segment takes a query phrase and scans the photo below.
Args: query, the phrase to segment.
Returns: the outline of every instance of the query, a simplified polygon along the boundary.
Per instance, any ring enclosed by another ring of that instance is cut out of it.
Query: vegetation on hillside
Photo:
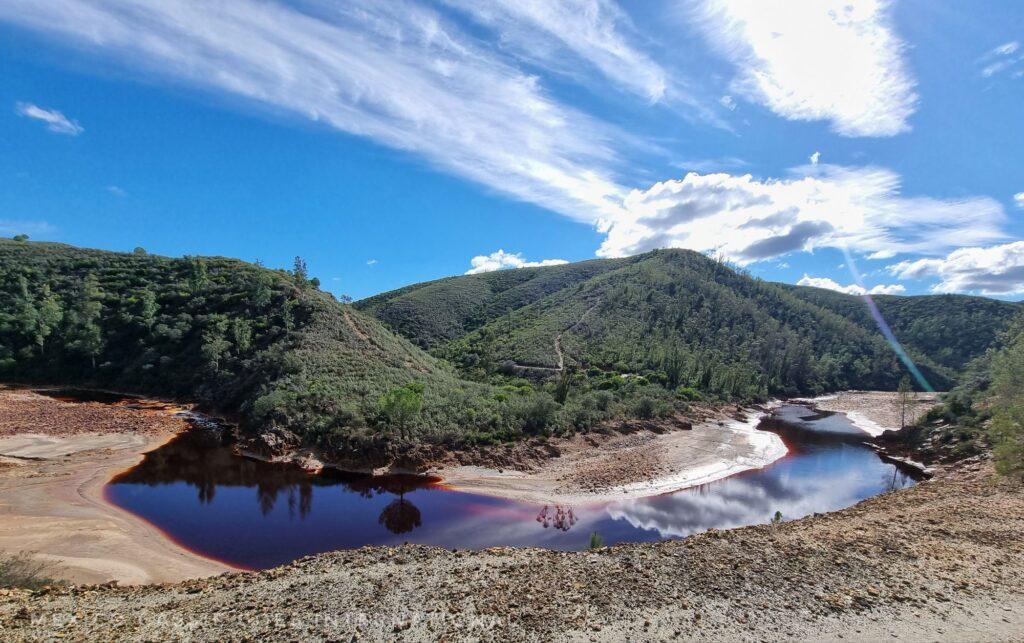
[[[887,440],[904,442],[927,460],[956,461],[993,452],[998,470],[1005,474],[1024,475],[1024,316],[1020,316],[1010,327],[999,334],[997,345],[967,365],[959,385],[944,396],[941,403],[897,435],[887,436]]]
[[[601,421],[624,416],[653,417],[670,413],[686,402],[662,388],[643,381],[631,381],[613,391],[589,391],[576,386],[572,377],[542,383],[511,377],[495,383],[465,381],[447,362],[431,356],[383,327],[378,321],[320,291],[300,258],[292,271],[273,270],[231,259],[212,257],[165,258],[144,252],[118,253],[81,249],[59,244],[0,240],[0,376],[3,380],[89,386],[195,400],[236,418],[246,433],[270,435],[276,448],[316,445],[333,454],[393,453],[412,443],[477,444],[590,429]]]
[[[894,390],[904,371],[860,298],[827,291],[763,282],[699,254],[680,250],[663,250],[629,258],[456,277],[386,293],[356,304],[414,342],[455,363],[469,379],[494,382],[504,375],[560,375],[556,339],[577,390],[616,390],[631,376],[673,393],[678,390],[725,399],[750,400],[778,394],[808,394],[847,388]],[[985,352],[1019,306],[980,297],[885,297],[880,303],[898,335],[935,388],[947,388],[954,382],[963,363]],[[647,395],[665,400],[652,389]]]
[[[1006,334],[1005,347],[994,356],[992,369],[993,419],[991,429],[997,468],[1000,472],[1019,476],[1024,475],[1024,318],[1021,318]]]

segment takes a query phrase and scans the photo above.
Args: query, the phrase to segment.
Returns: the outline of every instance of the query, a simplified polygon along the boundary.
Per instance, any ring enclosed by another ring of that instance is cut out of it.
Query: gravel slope
[[[1024,497],[1020,483],[993,478],[988,463],[973,463],[910,489],[872,498],[844,511],[778,525],[706,533],[683,541],[629,545],[582,553],[507,548],[468,553],[416,546],[365,549],[321,555],[261,573],[235,574],[165,586],[67,588],[0,594],[0,639],[16,641],[58,636],[94,639],[351,639],[619,640],[656,639],[765,640],[790,639],[1024,640]]]

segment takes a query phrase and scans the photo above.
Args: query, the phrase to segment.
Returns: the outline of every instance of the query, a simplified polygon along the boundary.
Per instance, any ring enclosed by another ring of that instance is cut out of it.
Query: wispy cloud
[[[500,249],[487,255],[474,256],[471,260],[471,268],[464,274],[477,274],[499,270],[557,265],[566,264],[567,260],[557,259],[547,259],[540,261],[528,261],[524,259],[521,253],[508,253]]]
[[[31,103],[19,102],[16,106],[16,113],[22,116],[40,121],[46,124],[48,130],[55,133],[73,136],[77,136],[85,131],[76,121],[70,119],[59,111],[52,109],[46,109]]]
[[[781,116],[794,120],[829,120],[837,133],[847,136],[890,136],[909,130],[908,118],[914,113],[917,99],[914,80],[902,56],[905,46],[895,31],[887,0],[702,0],[696,16],[710,43],[737,66],[739,72],[733,83],[733,92],[764,105]]]
[[[11,0],[0,4],[0,19],[43,32],[70,44],[103,53],[121,64],[291,112],[341,130],[420,155],[437,166],[498,190],[583,220],[593,220],[595,214],[614,207],[624,192],[610,177],[622,135],[613,128],[547,95],[536,76],[521,71],[503,56],[432,9],[409,2],[328,3],[318,0],[301,3],[302,10],[273,1],[129,0]],[[653,92],[656,82],[643,81]]]
[[[127,196],[127,192],[122,188],[118,186],[114,185],[109,185],[106,189],[109,193],[115,196],[123,198]]]
[[[999,74],[1006,72],[1010,73],[1015,79],[1024,76],[1024,52],[1021,52],[1021,44],[1017,41],[1011,41],[996,47],[989,51],[978,60],[981,65],[981,75],[986,78],[990,78]]]
[[[890,170],[874,167],[845,167],[821,164],[794,168],[790,178],[760,180],[748,175],[689,173],[683,179],[659,182],[647,190],[634,190],[627,196],[623,215],[606,219],[600,229],[608,235],[597,254],[610,257],[634,254],[661,247],[679,247],[721,253],[738,262],[747,263],[819,247],[847,248],[879,258],[907,252],[933,255],[963,245],[984,244],[1007,239],[1001,227],[1006,218],[1002,205],[987,196],[945,200],[922,197],[908,197],[901,195],[900,176]]]
[[[808,286],[827,289],[853,295],[876,294],[889,295],[899,294],[905,292],[905,287],[900,284],[890,284],[888,285],[880,284],[868,289],[856,284],[842,285],[830,278],[820,277],[813,277],[806,274],[796,284],[802,286]]]
[[[377,259],[372,258],[368,260],[367,259],[366,264],[368,266],[373,266],[379,263]]]
[[[942,258],[929,258],[901,262],[887,267],[891,273],[902,279],[920,279],[937,278],[939,282],[931,288],[936,292],[975,292],[987,295],[1003,295],[1024,293],[1024,240],[987,247],[966,247],[955,250]]]
[[[664,100],[671,84],[670,73],[630,41],[637,37],[631,20],[616,3],[610,0],[493,0],[486,2],[467,0],[442,0],[447,4],[457,8],[500,33],[502,44],[511,48],[520,56],[539,62],[558,71],[566,71],[577,65],[566,66],[566,51],[592,66],[617,85],[652,102]]]

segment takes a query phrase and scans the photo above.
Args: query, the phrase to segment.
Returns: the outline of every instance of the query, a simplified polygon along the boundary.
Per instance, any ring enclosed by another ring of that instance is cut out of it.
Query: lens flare
[[[863,291],[863,298],[877,326],[896,354],[917,382],[920,388],[927,392],[934,392],[934,389],[896,338],[891,328],[885,320],[865,285],[852,255],[844,244],[842,248],[847,263],[855,282]]]

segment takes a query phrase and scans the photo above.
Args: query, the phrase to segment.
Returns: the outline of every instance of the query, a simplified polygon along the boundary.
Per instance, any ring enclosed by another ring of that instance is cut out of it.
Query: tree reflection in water
[[[546,504],[540,511],[536,517],[536,521],[542,524],[545,529],[552,526],[556,529],[562,531],[568,531],[577,523],[577,518],[571,507],[563,507],[559,505],[550,506]]]
[[[407,533],[422,525],[421,511],[403,496],[416,489],[435,484],[436,479],[407,475],[377,477],[336,471],[314,476],[293,465],[260,461],[238,456],[233,449],[200,430],[195,430],[180,436],[163,447],[147,454],[141,464],[113,479],[112,484],[124,483],[154,486],[182,482],[195,487],[199,504],[212,505],[219,487],[246,487],[255,489],[256,502],[263,517],[270,515],[282,494],[286,495],[289,518],[305,519],[312,512],[314,487],[342,486],[368,499],[382,493],[399,496],[381,512],[379,522],[394,533]]]

